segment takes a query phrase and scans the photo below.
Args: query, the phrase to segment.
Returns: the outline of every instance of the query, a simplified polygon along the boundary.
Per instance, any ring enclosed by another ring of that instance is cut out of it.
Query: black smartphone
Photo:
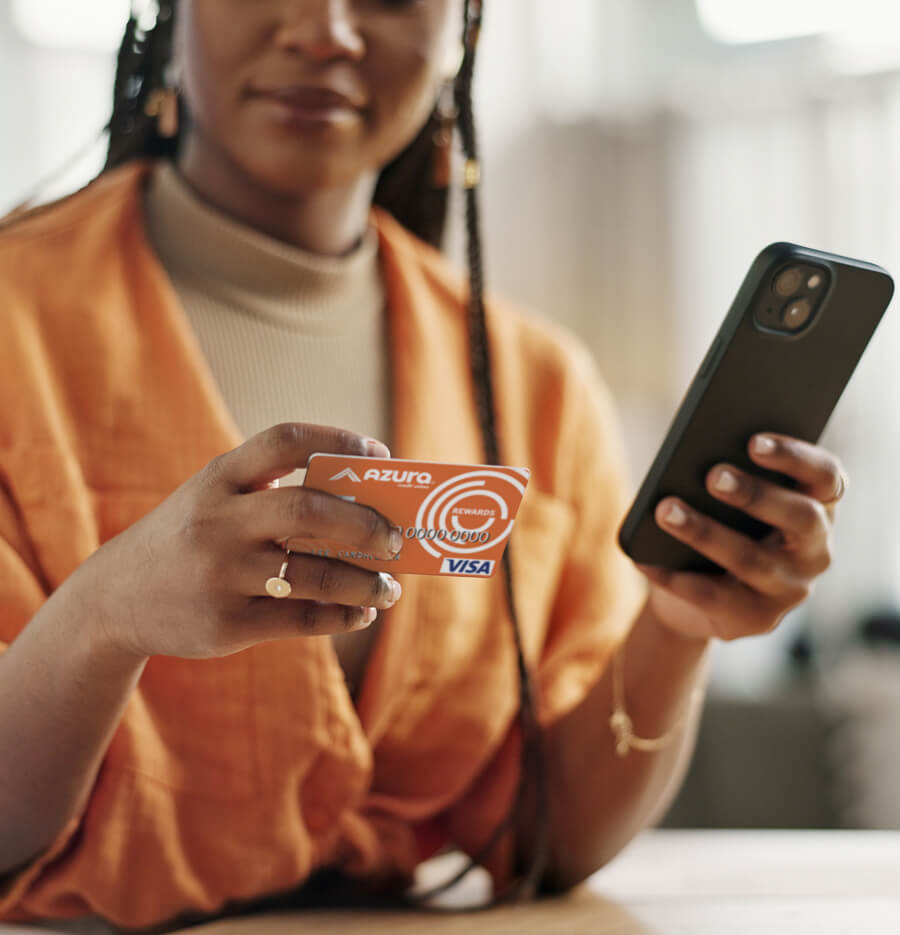
[[[885,270],[872,264],[787,243],[775,243],[764,249],[754,261],[679,408],[667,434],[619,531],[620,546],[635,561],[676,570],[721,571],[720,567],[660,529],[654,518],[655,507],[664,496],[677,495],[696,509],[754,538],[762,538],[771,528],[712,497],[706,490],[705,477],[714,464],[727,461],[749,472],[794,485],[786,476],[763,469],[750,460],[747,449],[750,437],[762,431],[786,434],[816,443],[893,295],[893,280]]]

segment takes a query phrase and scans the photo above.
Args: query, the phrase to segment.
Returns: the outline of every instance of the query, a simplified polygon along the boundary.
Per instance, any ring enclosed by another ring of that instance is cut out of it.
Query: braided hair
[[[491,361],[485,313],[483,259],[478,196],[479,156],[473,109],[472,89],[483,8],[482,0],[464,0],[463,59],[452,89],[457,128],[466,165],[465,206],[469,282],[468,299],[468,323],[472,376],[486,464],[502,464],[495,411]],[[147,115],[147,104],[153,94],[168,85],[167,72],[172,58],[176,0],[159,0],[155,26],[144,30],[134,14],[129,18],[117,57],[112,116],[108,124],[109,139],[105,171],[134,159],[151,158],[175,159],[179,137],[166,138],[158,134],[156,120]],[[502,559],[508,608],[512,622],[520,689],[519,720],[522,739],[522,766],[518,789],[510,809],[484,845],[455,877],[415,898],[418,903],[430,899],[459,882],[475,866],[481,864],[513,827],[531,793],[535,804],[535,836],[530,863],[508,889],[494,898],[493,903],[512,897],[527,897],[536,893],[545,869],[549,827],[545,764],[532,680],[526,663],[516,608],[509,546]],[[440,249],[444,239],[450,188],[434,182],[433,169],[439,134],[444,132],[447,117],[437,105],[416,138],[379,174],[373,202],[393,215],[403,226],[424,241]],[[182,111],[179,127],[190,117]]]

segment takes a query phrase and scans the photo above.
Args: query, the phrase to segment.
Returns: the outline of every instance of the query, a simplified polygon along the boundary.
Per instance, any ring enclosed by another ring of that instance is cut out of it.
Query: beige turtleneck
[[[371,226],[360,245],[349,255],[340,258],[320,257],[269,237],[217,211],[199,197],[170,163],[161,163],[154,172],[145,203],[148,236],[176,290],[226,404],[239,430],[247,437],[278,422],[293,421],[340,426],[388,443],[390,404],[384,289],[379,268],[377,232]]]

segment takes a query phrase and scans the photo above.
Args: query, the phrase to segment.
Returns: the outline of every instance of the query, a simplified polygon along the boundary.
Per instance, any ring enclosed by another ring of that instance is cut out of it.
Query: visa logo
[[[481,576],[491,576],[495,561],[445,558],[442,563],[441,570],[442,574],[451,574]]]

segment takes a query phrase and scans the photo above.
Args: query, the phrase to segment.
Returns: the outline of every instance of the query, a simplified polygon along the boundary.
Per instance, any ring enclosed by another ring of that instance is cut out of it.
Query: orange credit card
[[[393,560],[378,559],[335,542],[305,542],[295,550],[333,557],[365,568],[397,574],[414,574],[491,577],[503,556],[531,472],[526,468],[461,464],[323,454],[313,454],[309,460],[304,485],[374,508],[403,530],[404,547]],[[291,539],[290,548],[295,549],[299,540]]]

